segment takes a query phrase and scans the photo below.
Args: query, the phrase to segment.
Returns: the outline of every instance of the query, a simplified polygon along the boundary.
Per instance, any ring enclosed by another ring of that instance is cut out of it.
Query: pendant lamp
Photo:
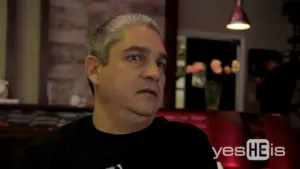
[[[246,14],[241,6],[241,1],[239,0],[237,0],[237,6],[234,11],[230,21],[226,26],[227,29],[234,30],[245,30],[250,29],[251,26],[248,19]]]

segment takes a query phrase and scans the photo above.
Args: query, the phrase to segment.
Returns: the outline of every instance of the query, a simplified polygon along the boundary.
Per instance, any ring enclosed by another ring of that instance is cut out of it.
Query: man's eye
[[[137,61],[140,61],[141,60],[141,56],[137,55],[131,55],[131,57],[130,55],[128,59],[131,61],[135,61],[133,62]]]
[[[166,65],[164,62],[157,62],[157,66],[163,69],[165,69]]]

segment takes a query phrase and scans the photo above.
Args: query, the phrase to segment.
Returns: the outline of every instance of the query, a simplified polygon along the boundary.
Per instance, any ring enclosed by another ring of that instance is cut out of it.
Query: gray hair
[[[108,60],[108,54],[111,47],[116,43],[121,40],[122,36],[122,30],[127,27],[132,26],[136,26],[143,25],[156,32],[161,36],[161,34],[160,30],[158,26],[155,22],[154,20],[147,16],[139,13],[124,13],[126,14],[122,14],[115,16],[108,20],[104,23],[99,26],[98,25],[93,33],[92,32],[90,43],[90,54],[97,57],[98,58],[106,64]]]

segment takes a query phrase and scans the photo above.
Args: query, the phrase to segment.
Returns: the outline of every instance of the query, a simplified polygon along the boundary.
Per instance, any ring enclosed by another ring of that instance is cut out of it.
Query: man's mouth
[[[145,93],[150,94],[156,97],[157,97],[158,93],[156,90],[150,89],[144,89],[140,90],[136,93]]]

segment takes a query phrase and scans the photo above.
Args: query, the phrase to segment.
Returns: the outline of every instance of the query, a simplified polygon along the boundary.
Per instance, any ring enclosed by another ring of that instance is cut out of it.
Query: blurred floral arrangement
[[[207,82],[207,65],[203,62],[196,62],[191,65],[188,65],[186,68],[186,73],[188,74],[192,74],[192,84],[194,87],[203,88]],[[221,61],[217,59],[213,59],[210,63],[210,67],[213,73],[217,75],[222,75],[220,74],[228,75],[239,72],[240,70],[240,64],[238,60],[233,60],[231,64],[232,65],[227,65],[223,67],[225,68],[222,67],[222,63]],[[213,82],[217,83],[216,81]]]
[[[206,75],[207,66],[205,63],[201,62],[195,62],[195,63],[186,67],[186,73],[191,74],[192,74],[192,86],[195,87],[200,88],[204,88],[205,90],[205,95],[206,103],[208,110],[218,110],[221,95],[222,87],[222,82],[218,82],[214,80],[209,80],[211,81],[207,82],[207,73]],[[226,75],[234,74],[239,72],[240,70],[240,62],[237,60],[233,60],[231,64],[232,65],[226,65],[223,69],[222,65],[221,61],[217,59],[213,59],[210,63],[210,67],[213,73],[219,75],[223,74]]]
[[[223,69],[221,65],[222,65],[221,61],[217,59],[213,59],[210,64],[210,67],[212,71],[216,74],[221,74],[224,70],[224,73],[230,75],[228,74],[235,73],[236,73],[240,71],[240,62],[237,60],[233,60],[231,64],[231,65],[232,66],[226,65]],[[186,68],[186,73],[193,73],[202,72],[206,70],[207,68],[206,64],[202,62],[196,62],[192,65],[188,65]]]

